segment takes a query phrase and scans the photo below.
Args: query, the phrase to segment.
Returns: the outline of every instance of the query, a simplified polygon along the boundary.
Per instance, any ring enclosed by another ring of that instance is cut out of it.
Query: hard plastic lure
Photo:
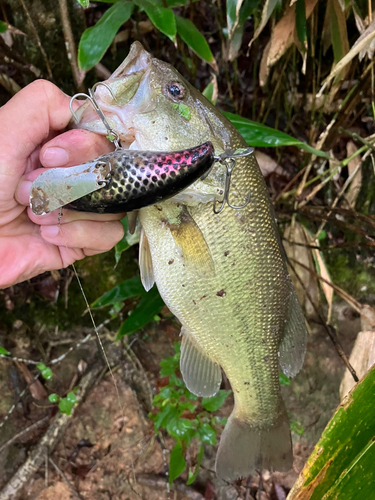
[[[206,142],[199,146],[174,152],[131,151],[120,148],[113,152],[99,157],[86,164],[66,169],[51,169],[40,175],[34,182],[31,189],[30,206],[35,214],[42,215],[63,206],[78,211],[101,213],[119,213],[133,211],[159,202],[175,195],[209,172],[215,160],[214,149],[211,142]]]

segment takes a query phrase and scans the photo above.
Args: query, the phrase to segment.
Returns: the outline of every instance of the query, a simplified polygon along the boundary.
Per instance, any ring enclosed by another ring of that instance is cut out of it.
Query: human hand
[[[46,271],[61,269],[87,256],[105,252],[111,249],[123,236],[123,226],[119,221],[124,215],[101,215],[76,212],[64,209],[60,224],[58,224],[58,210],[43,216],[35,216],[29,207],[29,199],[31,183],[46,167],[67,167],[83,163],[112,150],[112,146],[105,138],[83,130],[71,130],[60,135],[56,135],[67,126],[71,116],[69,105],[70,98],[50,82],[39,80],[29,85],[22,90],[0,109],[0,289],[28,279]]]

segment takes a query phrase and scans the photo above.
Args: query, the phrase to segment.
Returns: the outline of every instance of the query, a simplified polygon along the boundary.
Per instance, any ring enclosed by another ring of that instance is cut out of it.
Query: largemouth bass
[[[302,367],[306,345],[306,331],[305,322],[286,268],[285,259],[267,189],[254,155],[237,159],[229,195],[231,204],[241,206],[250,194],[250,202],[243,210],[235,210],[227,207],[219,214],[213,214],[212,204],[225,182],[224,168],[217,163],[204,180],[199,180],[177,196],[139,211],[142,234],[140,249],[140,269],[147,289],[155,282],[165,303],[182,324],[181,371],[188,389],[198,396],[212,397],[220,387],[223,369],[233,389],[235,403],[233,411],[222,434],[216,460],[216,475],[227,480],[243,477],[263,468],[285,471],[292,466],[292,450],[288,417],[280,395],[279,367],[289,376],[294,376]],[[248,146],[229,121],[170,65],[154,58],[136,41],[123,63],[106,82],[116,99],[103,87],[97,88],[95,95],[112,128],[118,133],[123,146],[131,149],[169,151],[192,147],[211,140],[216,153]],[[79,127],[105,134],[106,130],[88,104],[78,109]]]

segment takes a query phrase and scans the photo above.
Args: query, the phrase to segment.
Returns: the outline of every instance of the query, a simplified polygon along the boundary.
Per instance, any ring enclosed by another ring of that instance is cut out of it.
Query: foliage
[[[101,59],[113,40],[120,27],[129,20],[135,8],[140,11],[144,11],[156,29],[165,35],[174,42],[177,34],[199,57],[210,63],[214,63],[214,58],[207,42],[192,22],[175,14],[172,8],[179,7],[183,5],[189,4],[190,0],[183,0],[179,2],[173,0],[165,3],[161,0],[114,0],[107,3],[114,3],[95,25],[87,29],[83,34],[79,43],[78,56],[78,61],[81,69],[86,71],[96,65]],[[79,2],[84,7],[88,7],[85,1]]]
[[[375,382],[375,367],[373,367],[354,389],[345,398],[330,421],[303,470],[297,482],[288,496],[288,500],[319,500],[323,498],[328,500],[340,498],[340,500],[367,499],[372,497],[375,487],[374,465],[375,461],[375,414],[373,410],[373,401]]]
[[[40,371],[43,378],[48,381],[52,379],[53,375],[51,368],[47,367],[44,363],[39,363],[37,366],[37,367]]]
[[[215,412],[221,408],[230,392],[221,390],[211,398],[203,398],[199,401],[197,397],[188,391],[182,379],[179,375],[180,343],[175,343],[175,356],[164,359],[161,363],[160,377],[166,377],[169,379],[153,399],[154,409],[150,416],[154,423],[155,431],[160,432],[161,428],[177,441],[171,452],[170,462],[169,480],[171,484],[185,469],[187,464],[186,458],[187,450],[194,450],[198,446],[195,463],[189,463],[187,484],[191,484],[195,479],[198,473],[200,464],[203,458],[203,444],[215,445],[218,426],[225,425],[226,419],[212,416],[210,412]]]
[[[48,399],[52,403],[58,403],[59,410],[64,414],[69,415],[70,415],[73,407],[77,400],[74,392],[69,392],[66,397],[62,398],[57,394],[56,393],[50,394]]]

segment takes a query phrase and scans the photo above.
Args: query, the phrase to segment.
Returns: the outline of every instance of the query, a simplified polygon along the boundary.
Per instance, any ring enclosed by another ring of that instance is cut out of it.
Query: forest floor
[[[217,479],[214,473],[215,447],[205,445],[205,455],[197,480],[187,487],[185,475],[176,480],[168,493],[168,452],[173,446],[172,439],[167,436],[155,437],[153,423],[147,417],[153,393],[158,385],[160,361],[174,354],[173,343],[178,340],[179,328],[173,320],[162,320],[144,330],[131,345],[123,349],[119,343],[111,343],[116,333],[106,330],[101,336],[110,360],[116,359],[113,376],[107,372],[96,378],[95,383],[85,400],[76,409],[51,456],[45,456],[48,471],[44,463],[26,484],[20,497],[24,499],[55,500],[74,498],[93,500],[115,500],[201,499],[212,500],[263,499],[280,500],[285,499],[323,430],[340,402],[339,387],[345,368],[326,333],[320,327],[312,328],[303,370],[282,391],[292,425],[292,435],[294,446],[294,465],[292,470],[286,473],[262,471],[263,493],[259,494],[259,475],[230,484]],[[26,459],[28,452],[40,446],[39,440],[56,417],[57,411],[35,390],[28,394],[19,402],[0,432],[0,491]],[[48,388],[58,387],[59,394],[74,387],[81,371],[88,371],[98,360],[98,350],[94,337],[72,352],[53,368],[54,378]],[[15,364],[0,359],[0,422],[25,385],[25,374]],[[335,305],[334,312],[339,336],[345,352],[349,354],[360,327],[360,320],[347,305]],[[48,337],[51,358],[60,356],[78,340],[87,336],[88,328],[72,331],[43,331],[44,343]],[[13,436],[39,420],[41,424],[4,448]],[[234,402],[229,397],[218,413],[222,416],[229,416]],[[32,350],[31,344],[18,341],[18,348],[25,358]],[[20,324],[16,322],[14,336],[21,340]]]

